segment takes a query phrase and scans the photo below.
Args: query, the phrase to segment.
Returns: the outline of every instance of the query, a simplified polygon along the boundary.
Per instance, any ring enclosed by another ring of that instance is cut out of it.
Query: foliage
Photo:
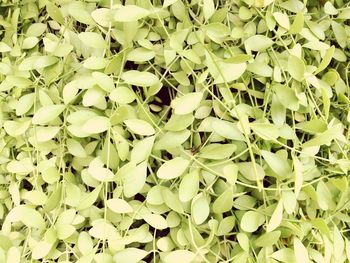
[[[316,1],[312,0],[86,0],[2,0],[0,4],[0,184],[0,262],[77,262],[82,263],[193,262],[343,262],[350,260],[349,223],[349,107],[349,85],[350,3],[345,0]]]

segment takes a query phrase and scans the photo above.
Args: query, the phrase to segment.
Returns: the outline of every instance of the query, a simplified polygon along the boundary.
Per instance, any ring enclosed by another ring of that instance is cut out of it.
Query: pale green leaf
[[[219,160],[224,159],[230,157],[237,148],[236,145],[232,144],[225,144],[214,143],[207,145],[202,148],[199,153],[199,157],[207,159]]]
[[[183,177],[179,186],[179,195],[180,201],[185,202],[191,201],[193,197],[197,195],[199,188],[199,170],[195,170],[191,172],[183,176]]]
[[[107,117],[101,116],[95,116],[87,121],[82,127],[82,131],[86,132],[87,133],[95,134],[104,132],[108,130],[110,126],[110,121]]]
[[[131,197],[139,193],[144,186],[146,181],[147,173],[147,162],[145,161],[133,168],[126,173],[123,180],[123,191],[125,196],[127,197]]]
[[[293,241],[294,245],[294,255],[297,260],[298,263],[308,263],[309,261],[309,255],[307,250],[302,242],[296,237],[295,236]]]
[[[293,55],[290,55],[288,59],[288,71],[289,73],[292,77],[293,78],[298,81],[302,81],[304,78],[305,69],[305,65],[303,61],[299,58]]]
[[[283,204],[282,200],[280,200],[277,205],[270,219],[270,220],[267,225],[266,231],[269,232],[273,231],[275,229],[281,224],[283,216]]]
[[[243,230],[247,232],[255,232],[265,221],[265,217],[261,214],[257,212],[253,211],[248,211],[242,217],[240,225],[242,229]]]
[[[205,222],[205,221],[208,217],[210,212],[210,208],[209,205],[208,200],[204,194],[202,193],[199,194],[193,198],[191,206],[191,211],[192,217],[195,223],[195,224],[199,225]]]
[[[241,141],[245,141],[245,139],[241,131],[237,128],[237,124],[235,123],[230,122],[222,120],[217,119],[212,122],[212,127],[215,132],[221,136],[228,139]]]
[[[137,119],[131,119],[129,120],[125,120],[124,122],[128,129],[130,129],[133,133],[145,136],[153,135],[155,132],[154,128],[147,122],[143,120]]]
[[[78,35],[78,36],[81,41],[86,45],[93,48],[105,48],[106,46],[105,40],[103,38],[100,34],[93,32],[83,32]]]
[[[168,226],[167,222],[161,215],[155,214],[145,214],[141,216],[143,217],[143,218],[148,224],[156,229],[161,230],[168,228]]]
[[[33,124],[42,125],[46,124],[52,121],[58,117],[63,111],[65,109],[65,105],[47,105],[49,106],[44,106],[38,109],[35,113],[32,119],[32,122]]]
[[[231,210],[233,205],[233,192],[232,188],[228,188],[214,201],[213,206],[213,212],[216,213],[223,213]]]
[[[110,210],[111,209],[113,212],[118,213],[131,213],[133,212],[133,208],[130,206],[128,202],[122,199],[118,198],[114,198],[106,201],[106,204]]]
[[[273,171],[280,176],[284,177],[289,175],[288,174],[291,172],[290,166],[287,160],[283,159],[282,157],[275,153],[273,153],[263,150],[261,153],[264,159]]]
[[[246,40],[245,40],[244,44],[247,50],[252,51],[263,51],[267,49],[272,46],[273,42],[271,39],[263,35],[254,35],[256,36],[252,36]]]
[[[145,17],[149,15],[150,13],[151,12],[146,9],[142,8],[136,5],[125,5],[127,6],[122,6],[115,11],[113,15],[115,21],[120,22],[129,22],[136,21]]]
[[[180,262],[185,263],[189,263],[193,262],[194,257],[195,259],[196,254],[190,251],[186,250],[176,250],[171,252],[164,257],[164,263],[176,263]]]
[[[201,92],[196,92],[192,93],[189,93],[177,98],[172,101],[171,105],[174,110],[175,114],[180,115],[184,115],[193,112],[199,105],[203,97],[203,93]]]
[[[177,157],[173,159],[168,161],[167,161],[161,165],[157,172],[157,178],[168,180],[176,178],[180,176],[186,171],[188,166],[189,166],[190,161],[182,158],[183,157]]]
[[[124,72],[121,76],[121,77],[127,84],[144,87],[152,86],[158,83],[159,81],[158,77],[152,73],[148,72],[143,72],[135,70],[131,70]]]

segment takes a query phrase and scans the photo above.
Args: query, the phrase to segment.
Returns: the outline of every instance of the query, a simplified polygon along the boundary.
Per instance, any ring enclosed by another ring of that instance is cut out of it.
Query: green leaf
[[[206,58],[208,66],[209,71],[212,76],[214,79],[214,84],[219,84],[226,83],[239,79],[246,70],[247,68],[247,64],[245,63],[227,63],[223,61],[222,61],[213,54],[208,52],[206,52]]]
[[[274,125],[269,123],[251,123],[250,126],[253,131],[260,137],[265,140],[275,140],[279,137],[280,133],[280,132],[277,126]]]
[[[217,23],[213,22],[215,23],[211,23],[204,26],[203,27],[207,36],[212,40],[217,43],[221,44],[230,33],[230,31],[228,27],[222,23]]]
[[[221,136],[228,139],[241,141],[245,141],[245,139],[241,131],[237,128],[237,124],[235,123],[230,122],[222,120],[216,119],[212,121],[212,127],[215,132]]]
[[[320,233],[326,235],[328,237],[332,236],[331,235],[330,231],[324,219],[319,217],[311,220],[312,225],[320,231]]]
[[[91,176],[98,181],[104,182],[113,181],[114,179],[114,173],[110,170],[106,168],[103,167],[104,165],[102,161],[99,157],[97,157],[91,161],[88,168],[88,171]]]
[[[270,232],[277,228],[281,223],[282,222],[283,214],[283,204],[282,200],[280,200],[277,205],[270,219],[270,220],[267,225],[266,230],[268,232]]]
[[[6,43],[0,42],[0,52],[9,52],[13,49],[6,44]]]
[[[101,219],[94,221],[92,224],[92,228],[90,228],[89,233],[92,237],[103,240],[115,238],[117,235],[117,231],[115,227],[105,219]]]
[[[235,217],[233,216],[228,216],[226,217],[220,221],[217,232],[218,237],[219,236],[227,235],[231,232],[235,225]]]
[[[182,30],[178,30],[171,34],[169,40],[169,45],[172,50],[179,51],[183,50],[183,44],[185,41],[187,37],[189,31],[188,29],[184,29]]]
[[[279,261],[287,263],[292,262],[296,262],[296,258],[293,253],[294,251],[290,248],[283,248],[275,252],[271,255],[272,258]],[[299,258],[299,254],[298,256],[297,258]]]
[[[275,1],[276,0],[255,0],[254,2],[254,6],[257,7],[265,7],[269,5]]]
[[[182,175],[187,169],[189,165],[190,161],[182,158],[183,157],[177,157],[173,159],[168,161],[167,161],[161,165],[157,172],[157,176],[158,178],[168,180],[176,178]]]
[[[34,247],[32,251],[32,258],[37,260],[40,259],[41,259],[48,255],[50,251],[52,248],[53,244],[50,243],[44,240],[40,241],[39,241]]]
[[[152,149],[154,144],[155,136],[151,136],[151,137],[146,138],[135,143],[134,147],[131,152],[131,161],[136,162],[134,163],[139,163],[147,159],[151,153]]]
[[[165,8],[172,5],[173,4],[179,0],[164,0],[163,7],[164,8]]]
[[[305,69],[305,65],[303,61],[299,58],[293,55],[290,55],[288,59],[288,71],[292,78],[293,78],[298,81],[302,81],[304,79]]]
[[[244,233],[238,233],[237,236],[237,240],[240,246],[244,251],[249,252],[250,244],[249,245],[249,240],[248,236]]]
[[[265,221],[265,217],[261,214],[257,212],[253,211],[248,211],[242,217],[240,225],[242,229],[243,230],[247,232],[255,232]]]
[[[209,20],[212,15],[213,15],[215,11],[215,7],[214,2],[213,0],[204,0],[203,3],[203,11],[205,20]]]
[[[316,71],[315,70],[315,74],[317,74],[321,72],[325,69],[327,68],[327,67],[330,63],[333,57],[335,50],[335,46],[330,47],[332,48],[327,49],[326,53],[325,54]],[[328,1],[327,3],[329,3]]]
[[[39,142],[45,142],[50,140],[54,138],[60,130],[60,127],[37,127],[36,130],[36,140]]]
[[[93,32],[83,32],[78,35],[78,36],[81,41],[86,45],[93,48],[105,48],[106,46],[105,40],[103,38],[100,34]]]
[[[273,231],[264,234],[258,237],[254,242],[255,246],[260,247],[268,247],[273,245],[276,244],[279,239],[281,235],[281,231]]]
[[[174,250],[176,251],[169,252],[164,258],[164,263],[175,263],[180,262],[185,263],[189,263],[193,262],[193,261],[196,256],[196,254],[190,251],[186,250]]]
[[[121,76],[121,78],[128,84],[137,86],[146,87],[156,85],[159,81],[158,77],[152,73],[148,72],[143,72],[135,70],[131,70],[124,72]]]
[[[109,118],[102,116],[95,116],[87,121],[82,127],[82,131],[86,132],[87,133],[96,134],[104,132],[108,130],[110,126],[110,122]]]
[[[182,130],[184,131],[174,132],[167,132],[163,135],[160,138],[156,143],[154,148],[157,150],[172,149],[180,146],[190,137],[191,133],[189,130]]]
[[[142,8],[136,5],[125,5],[127,6],[122,6],[115,11],[113,13],[113,17],[115,21],[120,22],[131,22],[136,21],[143,18],[148,16],[150,13],[151,12],[146,9]]]
[[[273,88],[275,91],[278,99],[281,104],[288,109],[295,111],[299,109],[299,101],[297,96],[296,95],[294,90],[285,85],[277,84],[273,86]]]
[[[165,125],[164,128],[165,130],[172,131],[174,132],[183,130],[193,123],[194,118],[193,114],[179,115],[177,115],[173,114]]]
[[[95,25],[95,23],[91,16],[91,15],[85,3],[84,2],[74,1],[69,4],[68,9],[69,14],[76,20],[81,23],[89,25]]]
[[[337,42],[341,48],[345,48],[347,44],[347,33],[344,27],[340,24],[334,21],[331,21],[331,24],[334,35]]]
[[[123,86],[119,86],[110,93],[109,97],[111,100],[121,104],[129,104],[135,100],[137,98],[135,94],[132,90],[127,87]]]
[[[174,110],[175,114],[179,115],[183,115],[188,114],[194,111],[199,105],[203,97],[203,93],[201,92],[195,92],[193,93],[189,93],[175,99],[171,102],[171,106]]]
[[[290,28],[289,32],[292,34],[299,34],[302,30],[304,26],[304,14],[302,12],[298,12],[294,18],[294,20]]]
[[[282,126],[285,122],[286,118],[286,108],[281,104],[280,99],[277,99],[277,96],[273,96],[272,98],[271,107],[271,115],[273,123],[278,126]]]
[[[97,71],[92,73],[92,76],[96,82],[101,88],[107,92],[111,92],[115,88],[114,83],[112,78],[107,75],[103,73]]]
[[[319,182],[317,185],[316,194],[317,192],[317,200],[319,207],[323,210],[328,210],[331,205],[332,201],[332,196],[327,186],[323,181],[319,181]]]
[[[148,61],[154,58],[155,56],[155,52],[152,50],[147,49],[143,47],[139,47],[141,48],[137,48],[130,51],[127,56],[127,60],[132,61],[139,62],[143,62]]]
[[[94,204],[95,203],[102,188],[102,184],[100,184],[91,192],[86,195],[86,197],[81,200],[78,205],[77,210],[83,210],[88,208]]]
[[[194,170],[187,174],[183,176],[183,177],[179,186],[179,197],[180,201],[185,202],[187,202],[191,200],[197,195],[199,188],[199,172],[198,170]]]
[[[47,105],[49,106],[44,106],[40,108],[35,113],[32,119],[32,123],[38,125],[43,125],[48,123],[52,121],[58,117],[63,111],[65,109],[65,105]]]
[[[287,14],[279,12],[275,12],[274,11],[273,16],[278,24],[284,28],[288,30],[290,29],[290,22]]]
[[[16,115],[18,116],[23,115],[29,111],[32,107],[34,105],[35,95],[34,93],[30,93],[25,95],[24,95],[19,99],[17,104],[16,105]]]
[[[344,252],[345,247],[343,238],[341,233],[337,227],[338,226],[334,225],[333,236],[333,243],[334,255],[336,260],[341,260],[342,256]]]
[[[83,158],[87,157],[87,154],[85,150],[82,146],[77,140],[71,139],[67,139],[66,143],[69,154],[70,153],[74,156],[78,157]]]
[[[133,211],[133,209],[128,202],[122,199],[118,198],[114,198],[106,201],[106,204],[110,210],[111,209],[113,212],[118,213],[132,213]]]
[[[112,21],[111,20],[110,13],[111,13],[110,9],[106,8],[98,8],[100,9],[95,9],[95,10],[91,12],[91,16],[96,23],[103,27],[108,27]]]
[[[144,186],[146,181],[147,173],[147,161],[144,161],[133,168],[124,175],[123,182],[123,190],[125,197],[132,197],[139,193]]]
[[[265,177],[265,172],[261,165],[257,164],[254,165],[252,162],[239,162],[241,163],[237,163],[238,168],[240,173],[247,179],[252,181],[261,180]]]
[[[80,252],[84,255],[86,255],[90,253],[93,249],[93,242],[91,237],[87,232],[82,231],[79,235],[77,245]]]
[[[46,6],[47,12],[50,17],[57,22],[63,25],[64,23],[64,17],[62,15],[61,11],[54,3],[48,2],[47,1]]]
[[[208,159],[219,160],[224,159],[230,157],[237,148],[236,145],[232,144],[223,144],[213,143],[203,147],[200,151],[199,156],[202,158]]]
[[[309,257],[307,249],[305,247],[301,241],[296,237],[295,236],[293,240],[294,248],[294,255],[297,260],[298,258],[298,262],[303,263],[308,263],[309,261]]]
[[[269,38],[263,35],[254,35],[244,41],[244,44],[247,51],[259,51],[259,52],[263,51],[267,49],[273,45],[273,41]]]
[[[141,216],[143,217],[143,219],[151,226],[156,229],[161,230],[168,228],[168,226],[167,222],[161,215],[155,214],[145,214]]]
[[[302,147],[304,148],[308,147],[319,146],[327,144],[330,144],[331,141],[337,138],[342,135],[343,128],[341,124],[337,124],[332,127],[328,129],[322,133],[316,135],[315,137],[308,141],[304,143],[303,143]]]
[[[167,188],[163,188],[162,191],[162,196],[166,205],[173,211],[177,212],[178,213],[183,214],[184,212],[182,204],[179,199],[178,196],[179,195],[174,194],[172,191]]]
[[[5,220],[7,222],[21,222],[26,226],[40,229],[44,229],[46,226],[46,224],[41,214],[36,210],[26,205],[19,205],[10,210]]]
[[[208,218],[210,210],[208,201],[206,197],[205,197],[203,193],[201,193],[196,196],[196,197],[193,198],[191,206],[191,211],[192,217],[195,223],[195,224],[199,225],[205,222],[206,219]]]
[[[262,150],[261,153],[264,159],[274,172],[278,175],[284,177],[288,176],[291,171],[290,165],[289,165],[288,161],[284,159],[280,156],[278,154],[269,152],[264,150]]]
[[[128,120],[125,120],[124,122],[128,129],[129,129],[134,133],[140,135],[146,136],[153,135],[155,132],[154,128],[147,122],[143,120],[137,119],[132,119]]]
[[[231,210],[233,205],[233,192],[232,188],[228,188],[214,201],[213,206],[213,212],[216,213],[223,213]]]
[[[34,70],[41,69],[48,67],[58,62],[59,60],[58,58],[50,56],[32,56],[23,60],[18,66],[19,70],[24,71]]]

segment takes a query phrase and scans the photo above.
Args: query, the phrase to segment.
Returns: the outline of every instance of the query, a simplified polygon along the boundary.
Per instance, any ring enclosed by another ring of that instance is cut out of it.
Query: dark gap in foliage
[[[134,199],[140,201],[140,202],[144,202],[145,201],[145,197],[144,196],[140,194],[136,194]]]
[[[167,228],[163,230],[157,230],[156,233],[155,237],[156,236],[158,238],[167,236],[169,234],[170,230],[171,229]]]
[[[138,69],[138,65],[132,61],[126,61],[124,65],[124,69],[132,70],[136,70]]]
[[[150,253],[142,260],[148,263],[154,262],[158,262],[156,261],[154,261],[154,253]]]
[[[171,96],[170,98],[169,88],[165,86],[163,86],[159,91],[157,94],[157,97],[162,101],[160,102],[154,101],[155,104],[159,106],[165,105],[169,106],[171,102]]]
[[[27,190],[29,191],[33,190],[33,186],[28,180],[24,179],[20,182],[22,182],[22,187]]]

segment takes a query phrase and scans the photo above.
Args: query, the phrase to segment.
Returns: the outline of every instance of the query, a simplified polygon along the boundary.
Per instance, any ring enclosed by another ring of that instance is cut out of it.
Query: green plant
[[[281,0],[127,0],[92,0],[82,1],[60,0],[3,0],[0,4],[0,107],[0,223],[0,262],[71,262],[88,263],[179,262],[345,262],[350,260],[350,244],[348,240],[349,209],[349,96],[348,63],[350,4],[344,0],[319,1]]]

